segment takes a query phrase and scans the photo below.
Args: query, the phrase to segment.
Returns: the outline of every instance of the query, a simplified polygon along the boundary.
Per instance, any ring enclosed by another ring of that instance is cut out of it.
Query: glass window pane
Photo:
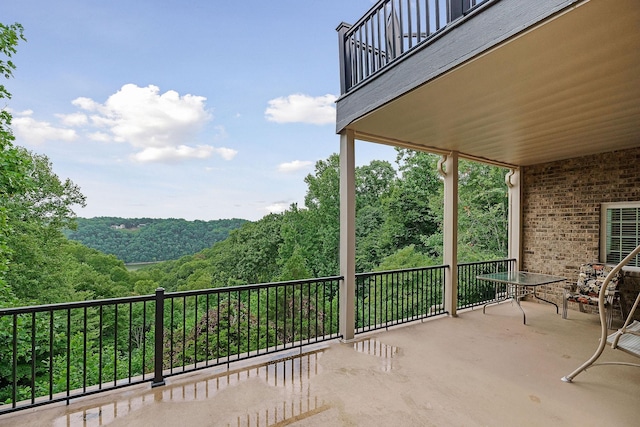
[[[640,244],[640,202],[637,206],[633,206],[607,207],[603,213],[606,219],[605,226],[605,262],[617,264],[627,255]],[[640,257],[635,257],[627,266],[640,267]]]

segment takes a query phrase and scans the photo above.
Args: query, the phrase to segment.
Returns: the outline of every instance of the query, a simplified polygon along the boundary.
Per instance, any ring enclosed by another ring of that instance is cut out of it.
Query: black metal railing
[[[479,280],[476,277],[481,274],[511,271],[516,269],[516,259],[503,259],[505,260],[488,261],[458,264],[458,308],[467,308],[485,304],[485,303],[499,299],[505,295],[506,291],[506,284],[501,284],[491,283]]]
[[[0,413],[68,399],[151,380],[149,373],[153,368],[153,313],[155,305],[153,296],[136,297],[6,309],[0,310],[0,404]]]
[[[488,0],[380,0],[357,22],[351,26],[344,24],[338,28],[340,40],[341,88],[342,95],[350,90],[349,89],[373,75],[404,54],[437,35],[452,22]]]
[[[307,280],[167,293],[159,288],[154,295],[28,307],[0,309],[0,414],[33,407],[145,382],[160,385],[170,376],[339,338],[339,288],[342,276]],[[356,274],[355,331],[360,333],[444,314],[445,282],[447,266],[430,267]],[[476,280],[478,274],[515,269],[515,259],[458,264],[458,308],[472,307],[500,298],[501,287]]]
[[[418,268],[360,274],[356,274],[356,333],[364,332],[409,322],[445,313],[442,302],[444,298],[444,282],[446,266],[433,266],[435,267]]]
[[[332,339],[338,337],[339,277],[171,293],[158,289],[156,295],[18,308],[0,309],[0,414],[82,396],[149,381],[156,385],[164,384],[165,377]]]
[[[171,293],[165,294],[163,358],[164,377],[196,370],[337,338],[339,326],[339,287],[340,277],[306,280]]]

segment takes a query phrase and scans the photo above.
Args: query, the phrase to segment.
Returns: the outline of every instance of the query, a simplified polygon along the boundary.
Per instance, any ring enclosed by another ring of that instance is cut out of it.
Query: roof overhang
[[[357,139],[435,152],[457,151],[463,156],[505,165],[524,166],[640,146],[640,3],[636,0],[590,0],[575,2],[479,53],[356,118],[337,130],[353,130]],[[364,90],[375,95],[377,80],[373,78],[366,88],[355,88],[353,92]],[[338,113],[340,122],[340,103],[353,103],[350,92],[338,101]],[[503,2],[498,2],[486,12],[497,13]],[[385,80],[393,80],[394,69],[389,67]],[[455,36],[453,32],[443,36],[441,40]]]

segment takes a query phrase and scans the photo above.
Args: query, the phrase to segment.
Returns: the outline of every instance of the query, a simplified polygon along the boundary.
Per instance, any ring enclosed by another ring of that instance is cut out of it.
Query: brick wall
[[[524,270],[565,276],[572,282],[576,282],[580,265],[585,262],[597,262],[599,256],[600,224],[600,204],[607,202],[640,201],[640,147],[630,150],[620,151],[532,166],[523,169],[523,221],[523,247],[522,266]],[[640,287],[640,275],[625,276],[623,289],[628,301],[632,302]],[[541,291],[549,298],[561,304],[562,285],[553,285]]]

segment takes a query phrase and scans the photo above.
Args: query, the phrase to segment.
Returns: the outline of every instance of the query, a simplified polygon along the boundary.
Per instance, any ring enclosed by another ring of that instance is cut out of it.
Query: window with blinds
[[[602,217],[601,234],[601,261],[610,264],[617,264],[627,255],[640,244],[640,202],[635,202],[631,203],[617,203],[603,204],[601,213]],[[640,267],[640,254],[628,263],[626,267]]]

